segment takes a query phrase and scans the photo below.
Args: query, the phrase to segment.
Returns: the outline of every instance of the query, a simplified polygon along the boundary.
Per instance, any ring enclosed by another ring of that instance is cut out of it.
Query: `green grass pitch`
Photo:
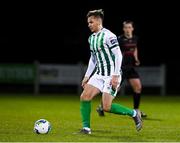
[[[144,124],[143,128],[140,132],[136,132],[133,120],[127,116],[122,116],[106,113],[104,117],[99,117],[95,111],[100,99],[100,95],[93,100],[92,105],[91,121],[92,135],[84,135],[77,133],[81,128],[81,121],[79,107],[79,95],[60,95],[62,94],[55,95],[51,94],[47,95],[18,95],[14,94],[10,95],[3,94],[5,95],[0,95],[0,142],[26,142],[24,141],[33,142],[135,142],[160,142],[158,141],[164,142],[169,141],[173,142],[180,141],[180,96],[164,96],[166,97],[158,96],[142,96],[142,100],[141,109],[148,114],[147,119],[144,119]],[[40,118],[44,118],[51,122],[52,126],[52,130],[49,134],[43,135],[34,134],[33,130],[34,122]],[[129,107],[132,107],[132,96],[118,96],[114,102],[120,103]]]

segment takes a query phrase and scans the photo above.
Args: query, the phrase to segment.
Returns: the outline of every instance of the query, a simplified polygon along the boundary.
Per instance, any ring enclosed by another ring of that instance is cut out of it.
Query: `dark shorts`
[[[122,70],[122,80],[123,82],[126,78],[126,80],[136,78],[140,78],[138,73],[135,69],[134,67],[123,67]]]

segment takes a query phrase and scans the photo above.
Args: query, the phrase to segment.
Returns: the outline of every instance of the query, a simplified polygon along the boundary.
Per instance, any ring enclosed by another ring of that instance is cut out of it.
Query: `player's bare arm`
[[[112,78],[111,83],[113,88],[116,89],[119,83],[119,75],[113,75]]]
[[[140,65],[140,61],[138,57],[138,48],[136,46],[134,53],[135,61],[135,63],[138,67]]]

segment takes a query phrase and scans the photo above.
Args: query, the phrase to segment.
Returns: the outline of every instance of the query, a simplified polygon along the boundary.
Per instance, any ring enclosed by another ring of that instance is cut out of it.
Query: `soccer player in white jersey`
[[[82,86],[84,89],[80,97],[80,109],[82,120],[83,127],[80,133],[91,134],[90,124],[91,102],[92,99],[101,92],[102,96],[103,110],[106,112],[122,115],[128,115],[134,119],[137,131],[139,131],[142,127],[142,122],[140,114],[138,110],[133,110],[119,104],[111,103],[117,94],[117,90],[120,84],[121,80],[121,72],[120,74],[121,68],[122,56],[116,36],[112,32],[105,28],[103,28],[103,23],[104,13],[101,9],[99,10],[88,11],[87,18],[88,26],[92,33],[88,40],[90,45],[91,56],[89,62],[88,67],[83,80],[82,81]],[[91,77],[91,75],[96,66],[96,71]]]

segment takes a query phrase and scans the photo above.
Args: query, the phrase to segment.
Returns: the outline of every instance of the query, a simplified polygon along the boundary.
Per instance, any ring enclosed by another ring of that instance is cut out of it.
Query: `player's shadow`
[[[115,132],[110,130],[92,130],[93,133],[90,135],[88,136],[90,137],[94,137],[98,139],[99,138],[103,138],[105,141],[111,139],[118,141],[120,141],[120,142],[124,140],[125,139],[130,141],[133,140],[131,141],[136,141],[136,138],[129,136],[125,135],[127,136],[123,136],[113,135],[111,134],[115,134]],[[138,138],[138,142],[146,142],[146,140],[139,140]],[[76,134],[80,134],[79,131],[78,133],[74,133]],[[112,135],[109,135],[110,134]]]
[[[112,136],[106,135],[106,133],[110,132],[108,133],[113,133],[111,131],[107,131],[97,130],[99,131],[94,131],[93,134],[89,135],[92,137],[99,138],[103,138],[104,140],[108,139],[107,140],[111,139],[115,140],[119,142],[120,140],[120,142],[124,140],[125,138],[128,142],[128,140],[130,141],[133,140],[131,141],[135,141],[137,140],[133,137],[129,136],[120,136],[116,135],[118,136],[114,135],[110,135]],[[94,132],[98,132],[103,133],[100,135],[94,134],[96,133]],[[138,142],[147,142],[144,140],[139,140],[138,138]],[[104,132],[105,134],[103,134]]]
[[[127,140],[131,140],[132,138],[129,136],[109,136],[103,135],[105,136],[101,135],[97,135],[93,134],[90,136],[98,138],[103,138],[105,141],[107,139],[108,141],[111,137],[113,140],[121,141],[125,139],[126,137]]]
[[[159,121],[159,122],[164,120],[156,118],[151,118],[147,117],[142,119],[144,120],[155,121]]]
[[[93,132],[104,133],[104,134],[106,133],[109,134],[107,133],[112,133],[112,131],[107,130],[109,131],[105,130],[93,130]]]

